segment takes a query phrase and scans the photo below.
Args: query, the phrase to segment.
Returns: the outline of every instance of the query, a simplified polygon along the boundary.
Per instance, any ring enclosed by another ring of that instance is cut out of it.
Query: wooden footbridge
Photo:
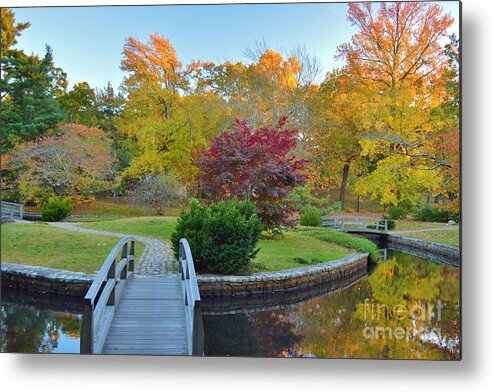
[[[369,231],[376,230],[386,232],[388,231],[388,220],[373,217],[363,216],[323,216],[321,227],[331,228],[335,230],[342,231]]]
[[[203,333],[200,296],[190,248],[186,239],[180,239],[179,261],[179,272],[160,277],[134,275],[135,238],[129,237],[122,239],[112,250],[94,280],[85,297],[83,321],[81,337],[81,353],[102,354],[169,355],[203,355]]]

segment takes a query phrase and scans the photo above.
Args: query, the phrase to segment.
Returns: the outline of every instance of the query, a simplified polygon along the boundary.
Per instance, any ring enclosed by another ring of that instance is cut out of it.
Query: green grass
[[[80,227],[88,228],[98,230],[121,233],[146,236],[163,240],[170,241],[171,235],[174,229],[176,222],[176,218],[172,217],[137,217],[135,218],[116,219],[108,220],[100,220],[81,224]]]
[[[103,217],[134,217],[157,216],[156,212],[153,208],[140,207],[127,204],[121,202],[115,203],[110,199],[105,199],[103,200],[89,201],[75,206],[72,215],[91,215]],[[171,207],[169,208],[163,208],[163,215],[168,216],[178,216],[181,209],[180,207]],[[27,206],[25,211],[34,212],[40,212],[40,208],[38,207]]]
[[[284,237],[267,240],[263,239],[258,244],[259,251],[256,258],[253,262],[254,271],[274,271],[305,266],[313,261],[319,263],[336,260],[351,252],[347,248],[308,236],[298,232],[292,231],[284,232]],[[302,259],[307,262],[301,263],[295,259]]]
[[[302,227],[300,231],[300,234],[320,240],[335,244],[361,252],[370,254],[370,259],[373,261],[377,261],[379,257],[378,249],[376,245],[369,240],[346,233],[327,229],[322,229]]]
[[[290,230],[284,233],[284,237],[272,239],[262,239],[258,244],[259,252],[253,263],[253,271],[273,271],[298,267],[313,263],[320,263],[335,260],[355,250],[371,253],[371,257],[378,258],[377,247],[370,241],[343,233],[336,232],[324,229],[308,228],[303,228],[299,230]],[[106,231],[130,234],[156,238],[169,242],[176,223],[176,217],[140,217],[131,218],[95,221],[81,224],[82,227]]]
[[[416,221],[406,220],[397,220],[396,222],[396,226],[395,231],[408,230],[417,230],[433,228],[440,228],[447,227],[447,223],[427,222]]]
[[[1,251],[2,261],[27,265],[41,266],[78,272],[93,273],[99,270],[107,256],[119,239],[106,236],[75,232],[54,227],[41,223],[32,224],[5,224],[1,226]],[[140,255],[143,248],[142,244],[136,243],[136,257]]]
[[[318,262],[323,262],[335,260],[351,252],[343,246],[309,236],[297,231],[287,231],[283,237],[270,240],[262,239],[258,244],[260,250],[253,263],[254,271],[273,271],[303,266],[307,265],[294,259],[305,259],[302,261],[311,262],[313,258]],[[146,218],[134,218],[107,220],[80,224],[80,227],[146,236],[169,241],[177,219],[173,217],[148,217]]]
[[[457,246],[459,246],[459,230],[445,230],[441,231],[429,231],[413,233],[406,233],[402,235],[406,237],[421,239],[425,240]]]

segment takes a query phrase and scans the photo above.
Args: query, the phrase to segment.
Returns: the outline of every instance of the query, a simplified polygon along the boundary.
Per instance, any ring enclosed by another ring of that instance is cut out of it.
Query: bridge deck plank
[[[185,310],[183,302],[181,283],[178,275],[172,275],[165,278],[149,277],[135,277],[129,284],[117,308],[103,347],[103,354],[163,355],[188,355],[188,339],[186,331]]]

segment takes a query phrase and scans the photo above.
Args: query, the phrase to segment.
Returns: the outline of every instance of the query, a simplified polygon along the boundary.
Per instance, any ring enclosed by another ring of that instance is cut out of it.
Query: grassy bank
[[[5,224],[1,226],[1,249],[2,261],[28,265],[41,266],[78,272],[91,273],[98,271],[109,253],[119,239],[106,236],[74,232],[57,228],[41,223],[32,224]],[[142,252],[143,246],[137,242],[136,251],[137,257]]]
[[[401,234],[406,237],[415,238],[425,240],[457,246],[459,246],[459,230],[448,230],[438,231],[428,231],[412,233]]]
[[[88,228],[98,230],[113,232],[128,234],[138,235],[155,238],[170,242],[171,235],[174,229],[176,222],[176,218],[172,217],[137,217],[135,218],[118,219],[106,220],[108,219],[94,221],[81,224],[80,227]]]
[[[369,253],[371,261],[376,261],[379,257],[377,246],[369,240],[349,234],[328,229],[306,228],[301,228],[300,234],[320,240],[335,244],[364,253]]]
[[[285,233],[283,237],[272,239],[262,239],[258,244],[259,251],[253,265],[255,271],[273,271],[304,266],[308,264],[318,263],[335,260],[351,252],[346,243],[331,242],[325,238],[318,238],[308,235],[303,231],[290,230]],[[84,223],[80,227],[152,237],[169,242],[176,222],[176,218],[170,217],[147,217],[145,218],[135,218],[108,220]],[[358,244],[362,240],[356,238]]]

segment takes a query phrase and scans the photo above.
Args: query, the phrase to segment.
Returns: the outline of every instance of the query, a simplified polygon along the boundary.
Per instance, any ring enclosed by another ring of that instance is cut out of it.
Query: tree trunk
[[[345,164],[343,168],[343,173],[340,190],[340,195],[341,209],[343,209],[345,205],[345,195],[348,177],[350,167],[350,163],[345,163]]]

